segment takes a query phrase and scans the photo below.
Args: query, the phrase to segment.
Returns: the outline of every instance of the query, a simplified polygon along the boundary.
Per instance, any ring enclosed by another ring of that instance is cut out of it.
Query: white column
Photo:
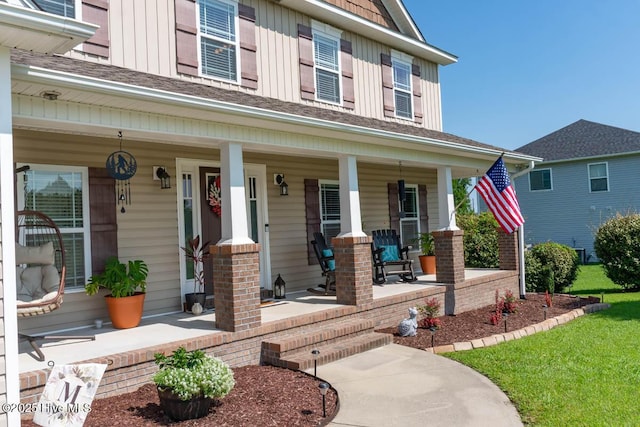
[[[338,237],[361,237],[366,236],[362,229],[361,210],[360,206],[358,182],[357,171],[357,162],[355,156],[341,156],[339,159],[339,176],[340,198],[341,231]]]
[[[453,192],[451,168],[442,166],[437,169],[438,196],[439,214],[439,220],[440,230],[457,230],[459,229],[456,224],[455,211],[455,204]]]
[[[222,143],[220,157],[221,165],[221,203],[222,225],[221,240],[216,244],[223,245],[249,244],[256,243],[249,237],[248,230],[248,224],[246,206],[242,147],[241,144],[233,143]]]
[[[18,360],[18,336],[16,298],[15,239],[14,172],[14,165],[12,127],[11,84],[10,57],[10,50],[0,46],[0,189],[1,241],[3,305],[4,366],[7,403],[15,404],[20,402],[20,390]],[[20,425],[20,415],[18,411],[8,411],[7,415],[8,425]]]

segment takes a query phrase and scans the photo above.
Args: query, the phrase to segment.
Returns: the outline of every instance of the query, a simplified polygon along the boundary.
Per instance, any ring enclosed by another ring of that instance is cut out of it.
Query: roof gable
[[[550,161],[565,160],[612,155],[635,152],[640,152],[640,132],[637,132],[585,120],[578,121],[519,148],[515,151],[543,158],[545,162]]]

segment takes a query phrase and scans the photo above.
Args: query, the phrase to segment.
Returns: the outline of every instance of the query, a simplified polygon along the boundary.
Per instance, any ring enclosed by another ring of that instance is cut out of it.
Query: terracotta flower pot
[[[420,255],[419,258],[422,272],[425,274],[436,274],[436,257],[434,256]]]
[[[110,295],[105,296],[105,300],[107,304],[108,312],[114,328],[123,329],[135,327],[139,325],[142,316],[145,296],[146,294],[141,292],[137,292],[132,296],[115,298]]]
[[[211,406],[213,399],[201,396],[195,397],[189,400],[182,400],[176,395],[169,390],[163,390],[158,389],[160,404],[165,414],[172,419],[178,421],[201,418],[207,415]]]

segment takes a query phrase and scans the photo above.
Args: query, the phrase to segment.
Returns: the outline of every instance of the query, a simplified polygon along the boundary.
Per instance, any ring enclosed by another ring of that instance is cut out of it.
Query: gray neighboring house
[[[553,241],[579,249],[578,253],[584,256],[583,260],[589,262],[597,261],[593,245],[596,230],[605,221],[618,213],[640,212],[640,194],[637,189],[640,178],[640,133],[584,120],[580,120],[519,148],[515,151],[543,158],[529,173],[515,179],[515,186],[522,212],[525,218],[524,231],[525,244]]]

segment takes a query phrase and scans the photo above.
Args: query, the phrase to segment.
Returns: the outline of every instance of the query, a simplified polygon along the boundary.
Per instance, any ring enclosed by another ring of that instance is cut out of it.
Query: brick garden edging
[[[501,334],[495,334],[488,337],[462,342],[457,342],[453,344],[438,346],[434,348],[425,348],[425,351],[437,354],[444,353],[469,350],[496,345],[503,342],[521,338],[527,336],[540,332],[549,330],[555,327],[566,323],[580,316],[610,308],[610,304],[606,303],[597,303],[595,304],[590,304],[544,321],[521,329]]]

